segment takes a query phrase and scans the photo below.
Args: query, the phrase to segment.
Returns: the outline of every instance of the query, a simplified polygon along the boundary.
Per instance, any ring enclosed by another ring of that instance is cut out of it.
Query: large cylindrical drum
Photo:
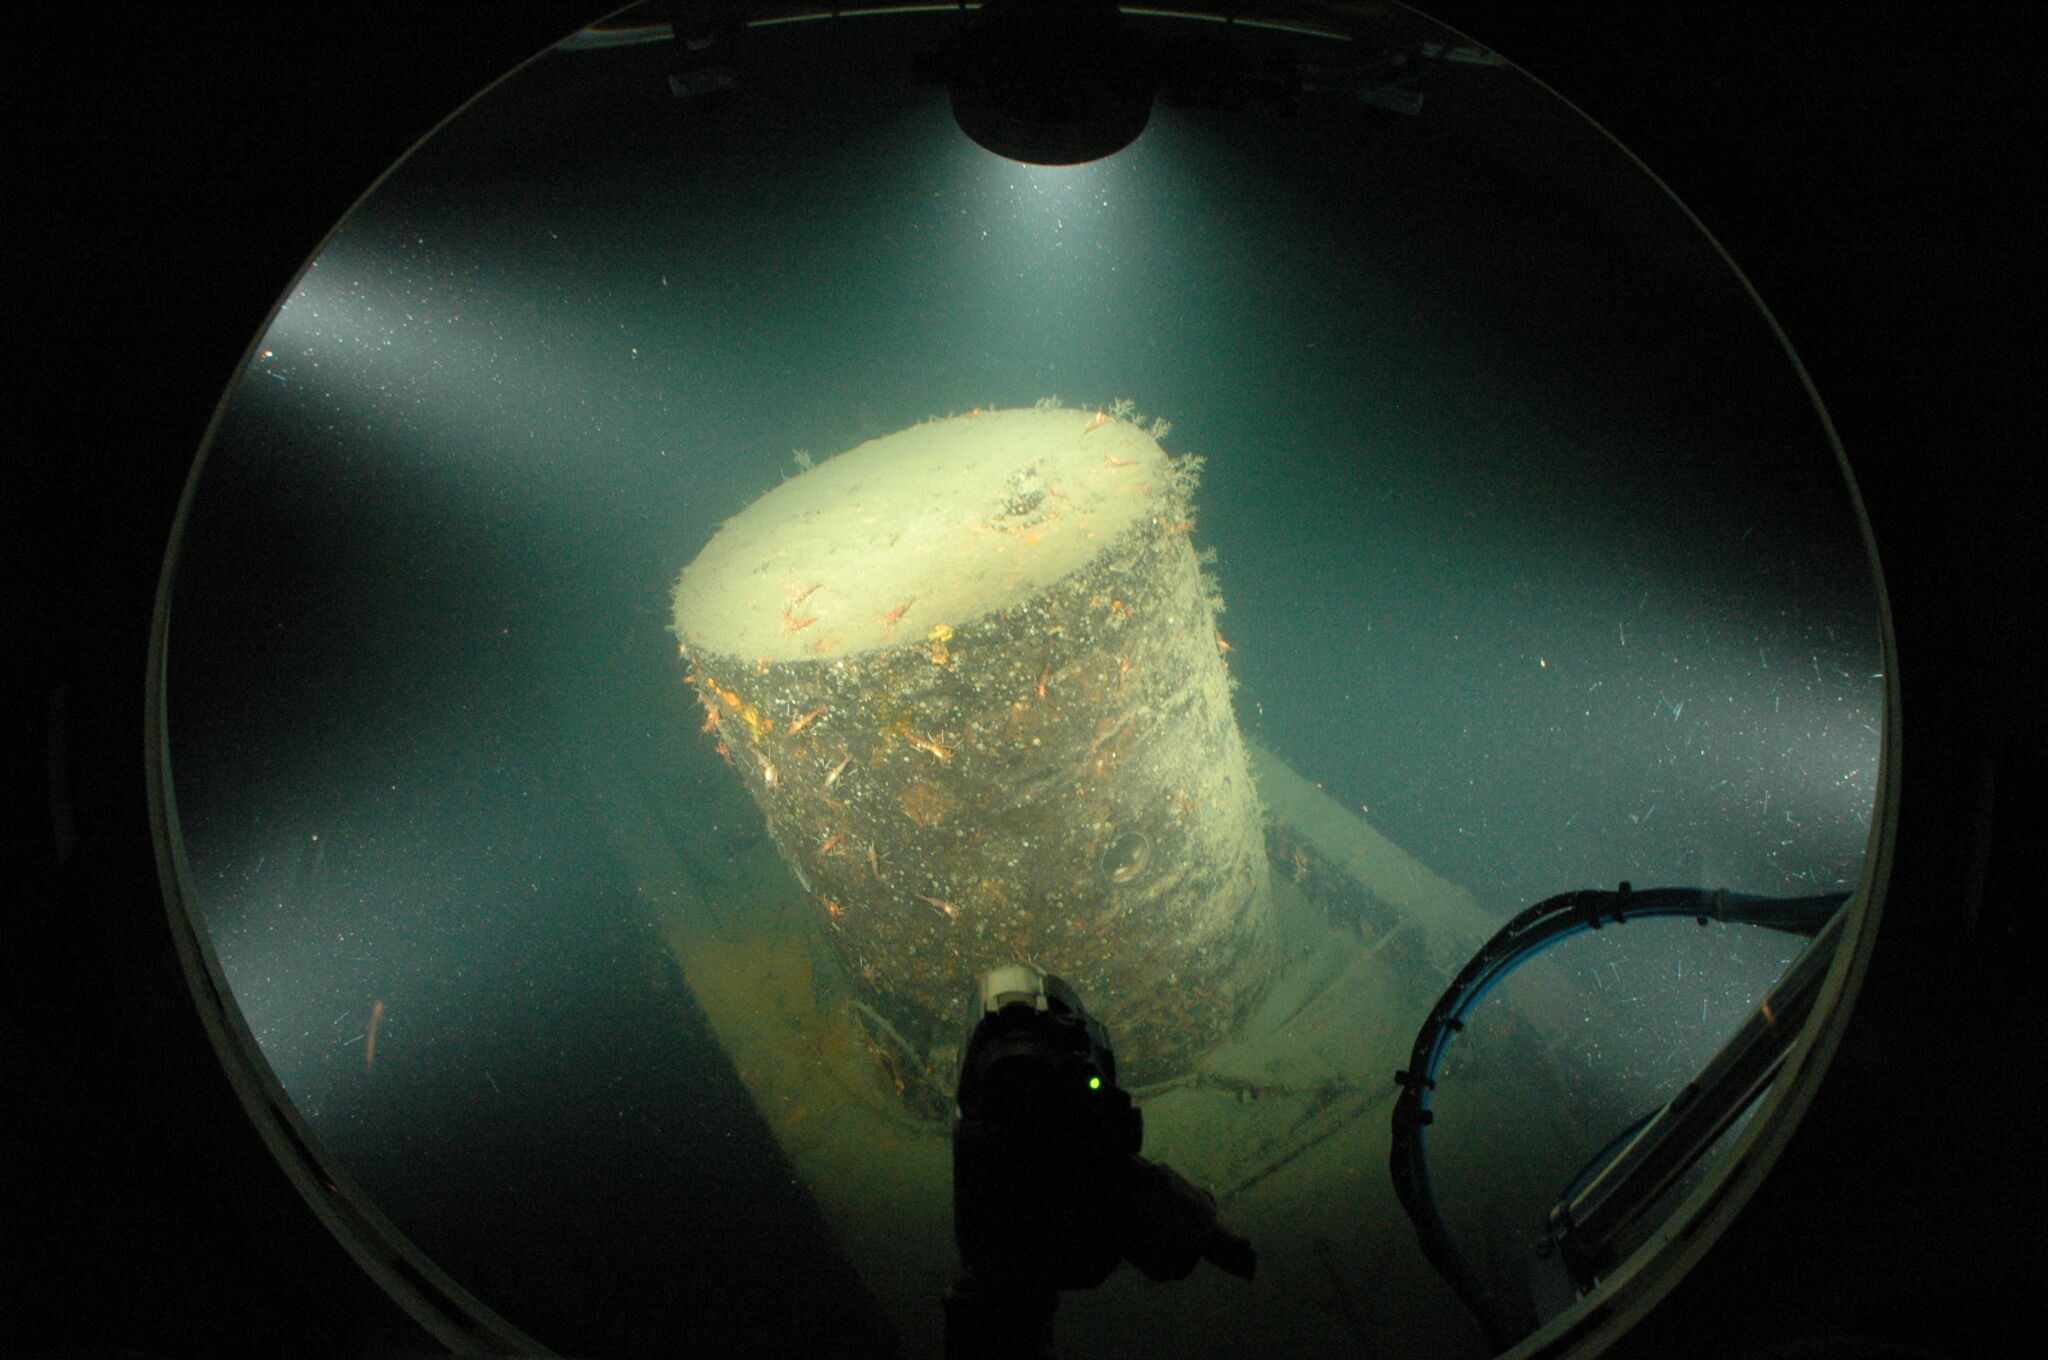
[[[1188,540],[1197,459],[1168,457],[1150,431],[1116,413],[1077,411],[1050,403],[929,421],[833,457],[782,484],[725,524],[678,580],[673,616],[710,732],[753,795],[863,1008],[918,1065],[923,1085],[950,1084],[972,979],[990,966],[1024,960],[1070,979],[1113,1033],[1126,1080],[1139,1085],[1175,1074],[1244,1018],[1270,976],[1268,905],[1261,811],[1231,707],[1213,584]]]

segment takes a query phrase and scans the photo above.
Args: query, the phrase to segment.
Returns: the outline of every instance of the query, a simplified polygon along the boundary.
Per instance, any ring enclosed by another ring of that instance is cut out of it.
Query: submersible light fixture
[[[1110,156],[1132,143],[1146,128],[1158,82],[1151,50],[1133,34],[1112,0],[990,0],[937,50],[917,59],[916,76],[921,82],[946,84],[957,124],[978,146],[1021,163],[1050,166],[1075,165]]]

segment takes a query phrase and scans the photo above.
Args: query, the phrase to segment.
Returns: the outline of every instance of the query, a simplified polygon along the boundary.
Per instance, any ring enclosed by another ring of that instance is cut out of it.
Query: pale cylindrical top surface
[[[1089,411],[1013,408],[930,421],[853,448],[780,485],[727,522],[681,576],[674,596],[676,632],[687,647],[769,662],[866,652],[920,638],[936,625],[958,626],[1031,597],[1085,564],[1136,520],[1159,511],[1170,468],[1157,442],[1138,426]]]

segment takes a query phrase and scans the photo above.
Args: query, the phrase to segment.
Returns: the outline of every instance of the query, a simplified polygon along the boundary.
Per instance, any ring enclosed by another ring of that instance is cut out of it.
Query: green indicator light
[[[1099,1076],[1091,1076],[1088,1083],[1090,1090],[1099,1090],[1103,1082]]]

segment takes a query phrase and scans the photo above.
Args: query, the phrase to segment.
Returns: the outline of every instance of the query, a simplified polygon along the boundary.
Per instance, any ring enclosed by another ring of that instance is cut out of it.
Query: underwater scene
[[[1885,714],[1876,591],[1842,467],[1783,342],[1713,244],[1624,153],[1499,62],[1439,63],[1419,116],[1353,105],[1290,120],[1164,106],[1126,152],[1069,169],[1001,162],[957,135],[940,92],[856,77],[936,22],[906,15],[759,29],[756,101],[724,120],[673,116],[659,45],[564,46],[489,91],[417,149],[343,222],[288,293],[220,413],[176,549],[163,695],[181,861],[220,972],[258,1048],[318,1144],[425,1254],[519,1329],[566,1354],[937,1354],[955,1255],[947,1135],[976,976],[1021,961],[1069,979],[1109,1029],[1152,1156],[1204,1188],[1260,1255],[1252,1283],[1206,1268],[1166,1285],[1125,1269],[1060,1301],[1061,1353],[1309,1356],[1376,1348],[1464,1358],[1494,1349],[1425,1257],[1387,1175],[1396,1072],[1446,984],[1499,926],[1569,889],[1689,886],[1784,898],[1853,891],[1864,873]],[[1536,1250],[1552,1205],[1617,1136],[1692,1080],[1801,953],[1798,935],[1689,918],[1631,921],[1560,943],[1485,999],[1438,1076],[1431,1150],[1444,1220],[1523,1331],[1560,1311],[1571,1291]]]

